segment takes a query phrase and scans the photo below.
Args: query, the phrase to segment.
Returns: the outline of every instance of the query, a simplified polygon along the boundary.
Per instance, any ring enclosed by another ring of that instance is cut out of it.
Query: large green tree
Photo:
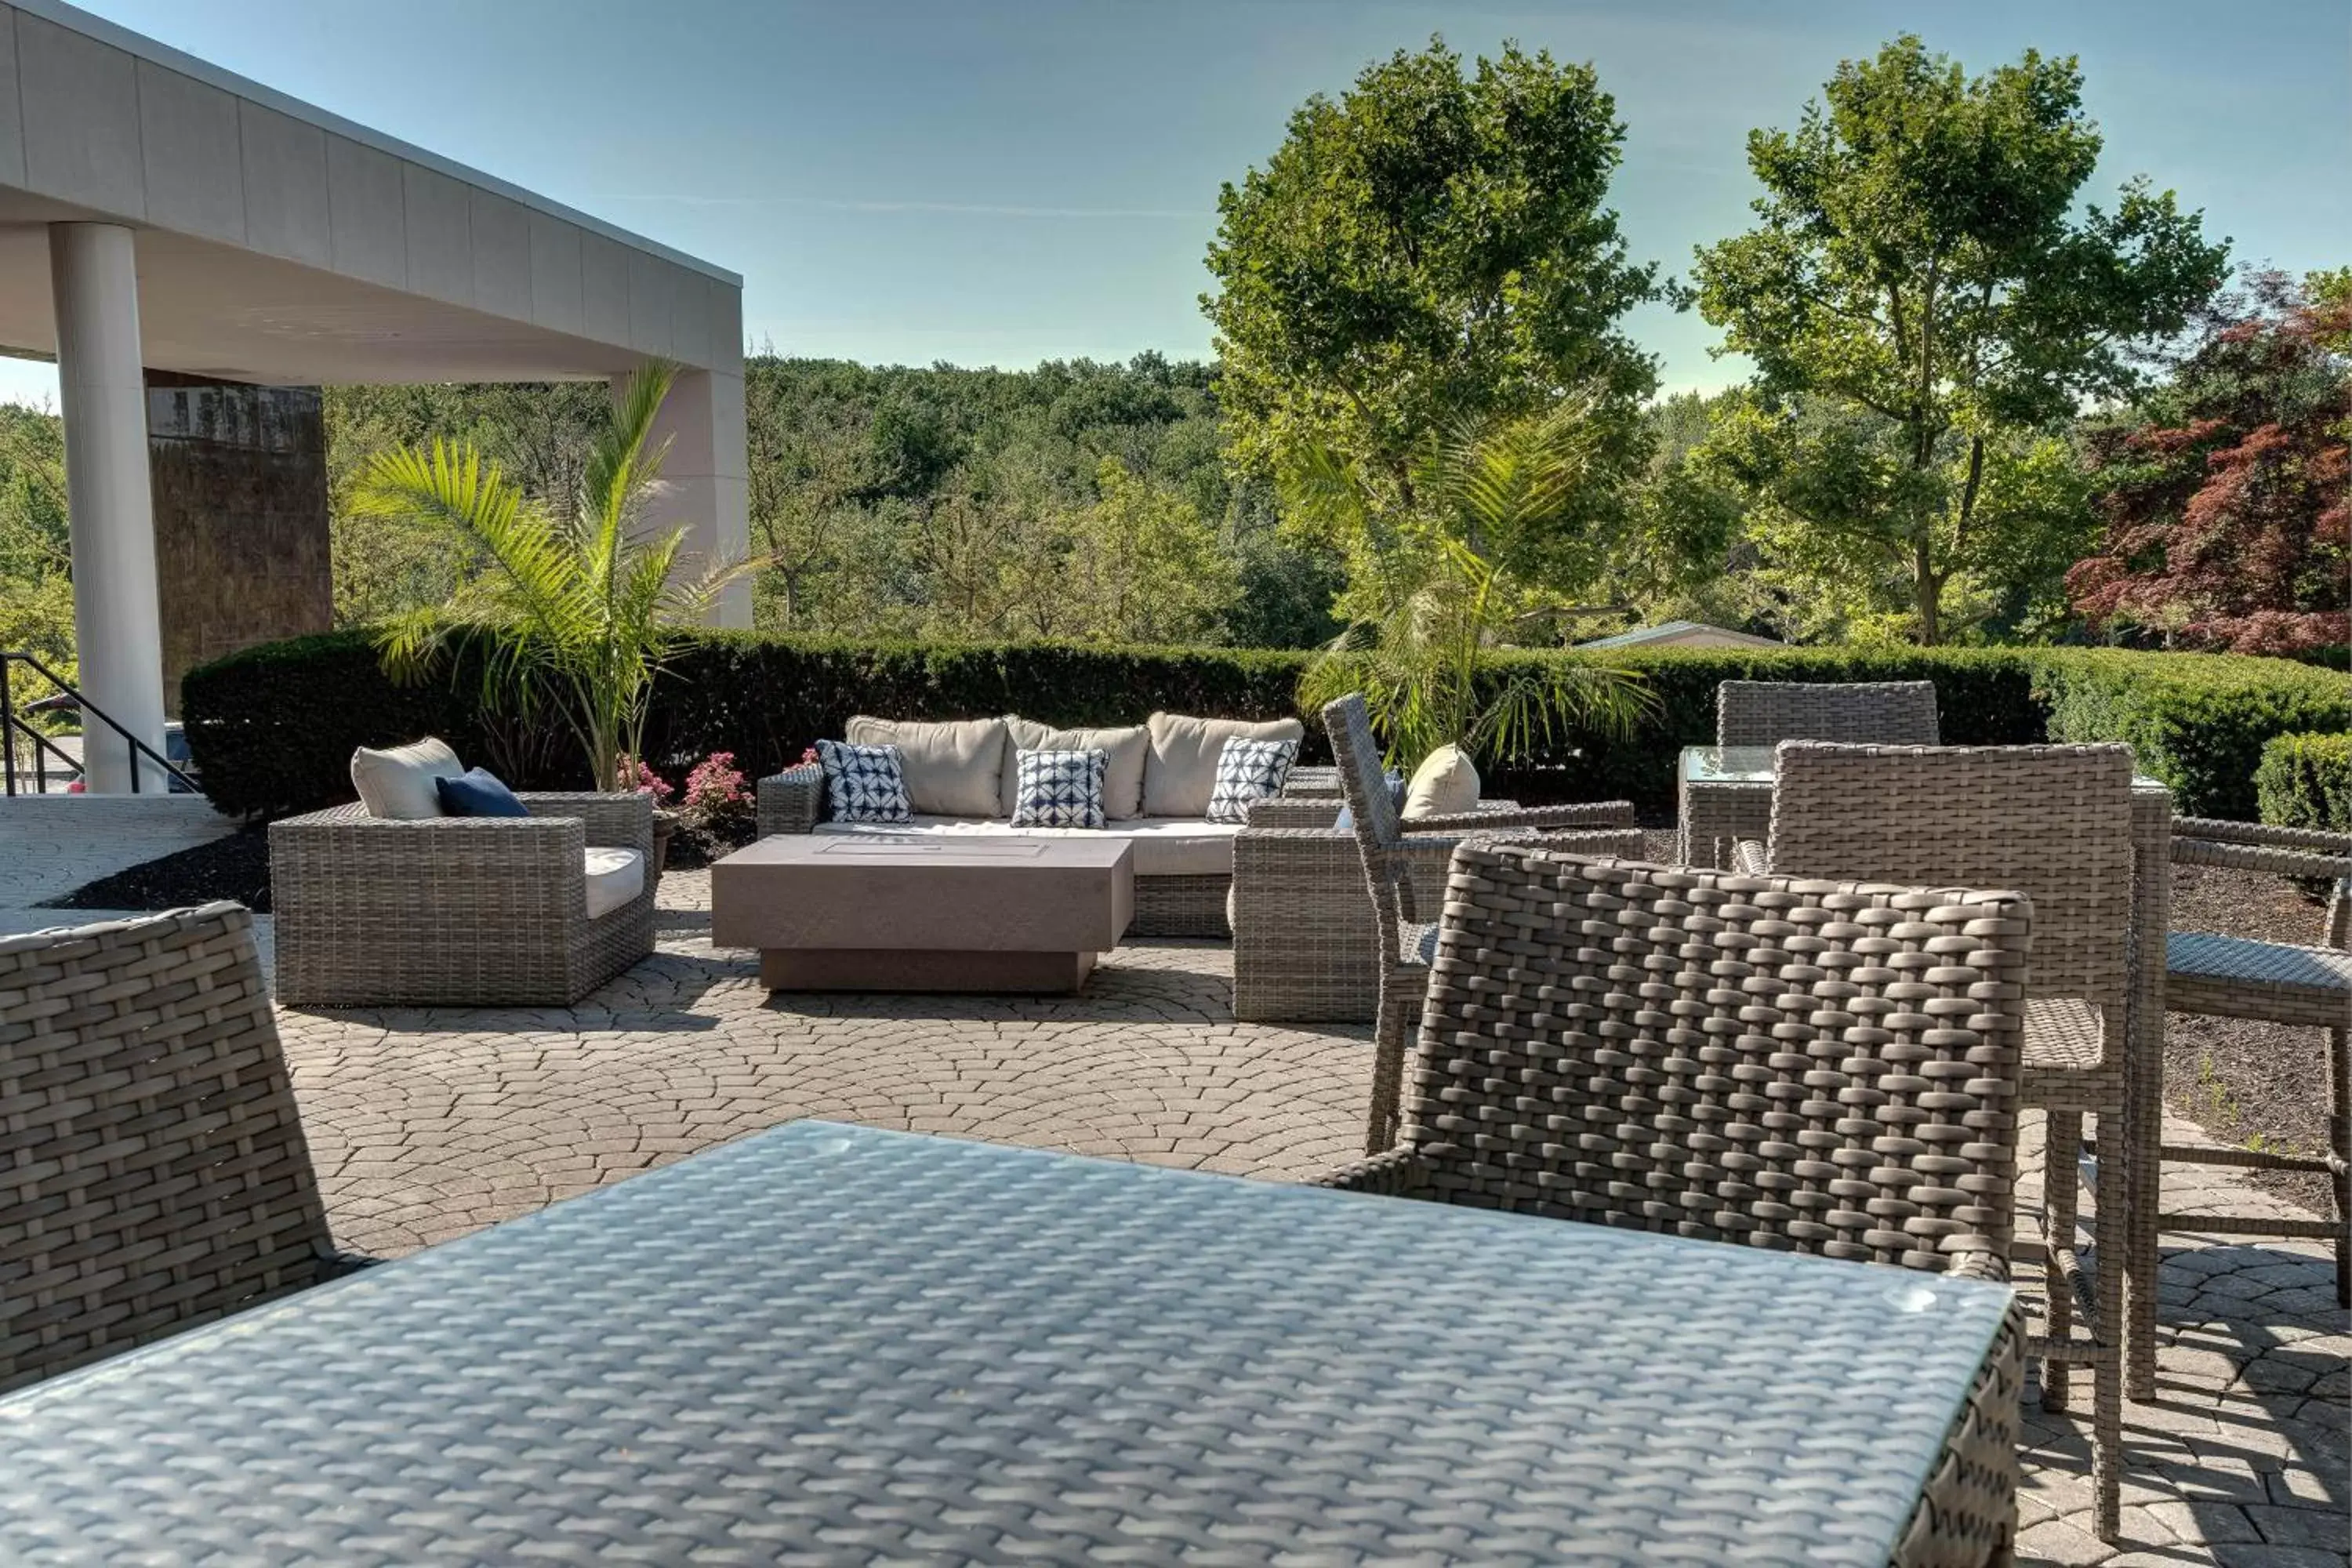
[[[1758,130],[1748,140],[1748,163],[1763,187],[1756,229],[1697,250],[1697,301],[1707,321],[1725,330],[1724,350],[1750,355],[1766,411],[1780,411],[1793,395],[1829,400],[1847,411],[1807,419],[1783,412],[1782,454],[1799,464],[1763,463],[1772,502],[1823,534],[1823,547],[1894,561],[1907,580],[1919,641],[1944,641],[1947,589],[1988,556],[2016,552],[1985,503],[2005,445],[2062,423],[2088,400],[2127,396],[2139,383],[2138,349],[2180,331],[2226,276],[2226,245],[2206,242],[2200,216],[2135,177],[2109,208],[2077,203],[2103,144],[2084,107],[2077,62],[2033,53],[1978,77],[1905,35],[1867,60],[1843,62],[1794,131]]]
[[[1231,449],[1244,472],[1273,476],[1300,450],[1318,446],[1366,465],[1410,507],[1414,460],[1431,437],[1475,421],[1548,408],[1573,391],[1609,433],[1588,503],[1562,508],[1558,531],[1579,534],[1606,520],[1609,482],[1637,467],[1642,450],[1638,405],[1656,385],[1654,364],[1618,327],[1626,310],[1662,293],[1653,267],[1632,263],[1607,195],[1624,132],[1592,68],[1507,46],[1465,74],[1460,56],[1437,40],[1370,65],[1337,100],[1317,94],[1295,112],[1281,147],[1220,195],[1221,225],[1206,258],[1218,287],[1202,299],[1223,361],[1218,390]],[[1544,576],[1546,541],[1533,538],[1513,572]]]

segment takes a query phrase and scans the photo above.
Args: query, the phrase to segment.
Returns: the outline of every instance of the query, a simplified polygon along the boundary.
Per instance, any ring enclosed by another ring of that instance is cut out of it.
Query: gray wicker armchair
[[[1374,1078],[1368,1117],[1366,1152],[1376,1153],[1393,1144],[1398,1124],[1399,1085],[1413,1023],[1421,1009],[1437,926],[1422,920],[1412,879],[1423,851],[1412,847],[1440,836],[1449,849],[1465,835],[1527,834],[1555,830],[1609,834],[1582,842],[1592,853],[1640,853],[1632,804],[1617,801],[1401,819],[1382,771],[1381,752],[1361,698],[1351,694],[1325,706],[1322,716],[1333,746],[1372,910],[1380,987],[1375,1033]]]
[[[1812,883],[1596,858],[1540,845],[1475,842],[1456,850],[1398,1146],[1323,1178],[1322,1185],[1654,1231],[2005,1281],[2013,1220],[2018,1081],[2031,907],[2017,894]],[[1930,1480],[1899,1562],[2004,1561],[2014,1535],[2018,1408],[2025,1340],[2016,1311],[1953,1434],[1950,1458]]]
[[[2090,1364],[2094,1385],[2092,1439],[2096,1532],[2109,1542],[2118,1535],[2124,1292],[2118,1278],[2128,1220],[2122,1161],[2101,1161],[2092,1227],[2101,1276],[2095,1289],[2077,1247],[2080,1156],[2085,1115],[2095,1117],[2102,1135],[2119,1133],[2125,1115],[2125,1008],[2133,931],[2132,753],[2128,746],[1881,747],[1789,741],[1777,747],[1769,847],[1742,845],[1736,862],[1744,871],[1874,881],[2018,889],[2033,901],[2033,947],[2021,1085],[2021,1103],[2047,1113],[2044,1188],[2048,1331],[2033,1347],[2042,1356],[2045,1405],[2063,1407],[2070,1364]],[[2074,1331],[2077,1310],[2089,1320],[2087,1338]]]
[[[0,1391],[33,1382],[316,1282],[360,1262],[333,1252],[246,908],[223,902],[130,921],[0,938]]]
[[[1725,680],[1717,686],[1717,746],[1764,746],[1792,739],[1893,744],[1938,744],[1940,740],[1935,686],[1930,682],[1832,683]]]
[[[530,816],[384,820],[352,805],[281,820],[269,827],[278,995],[285,1004],[310,1005],[568,1005],[654,951],[651,800],[635,794],[526,794]],[[637,898],[593,920],[586,910],[584,853],[590,846],[634,848],[642,856],[646,879]]]
[[[2326,1029],[2330,1096],[2327,1152],[2315,1157],[2260,1149],[2164,1144],[2161,1160],[2328,1175],[2335,1209],[2334,1219],[2292,1220],[2162,1213],[2156,1215],[2158,1229],[2331,1239],[2336,1249],[2337,1303],[2352,1307],[2352,1047],[2347,1047],[2347,1026],[2352,1026],[2352,835],[2184,817],[2174,821],[2172,863],[2256,871],[2331,883],[2322,946],[2263,942],[2200,932],[2168,933],[2166,1006],[2170,1011]]]

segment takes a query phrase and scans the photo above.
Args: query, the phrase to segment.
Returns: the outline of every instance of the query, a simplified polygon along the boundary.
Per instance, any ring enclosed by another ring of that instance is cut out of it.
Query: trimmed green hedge
[[[2282,732],[2346,729],[2352,680],[2304,664],[2252,658],[2056,648],[1874,650],[1834,649],[1659,650],[1607,657],[1643,677],[1654,706],[1631,738],[1580,734],[1528,765],[1489,768],[1488,792],[1535,802],[1627,796],[1653,821],[1671,818],[1676,752],[1714,738],[1714,688],[1726,678],[1825,681],[1929,679],[1937,684],[1945,740],[1958,744],[2121,739],[2136,744],[2145,767],[2176,785],[2183,811],[2246,818],[2254,813],[2253,771],[2264,742]],[[1153,710],[1265,718],[1295,711],[1295,684],[1309,655],[1286,651],[857,644],[712,632],[695,637],[657,687],[646,750],[656,764],[674,773],[709,751],[730,750],[755,777],[792,762],[815,738],[837,735],[852,712],[940,719],[1016,712],[1055,724],[1138,722]],[[350,798],[347,763],[353,745],[394,743],[435,731],[524,786],[577,786],[584,775],[556,736],[520,736],[479,712],[478,667],[463,650],[431,684],[399,688],[382,674],[367,634],[347,631],[263,646],[190,671],[182,691],[189,740],[212,799],[228,813],[278,815]],[[1517,654],[1513,658],[1595,658],[1579,654]],[[1309,761],[1326,754],[1319,733],[1310,733]]]
[[[2255,780],[2262,822],[2280,826],[2352,833],[2352,735],[2339,732],[2287,734],[2275,737],[2264,746]]]

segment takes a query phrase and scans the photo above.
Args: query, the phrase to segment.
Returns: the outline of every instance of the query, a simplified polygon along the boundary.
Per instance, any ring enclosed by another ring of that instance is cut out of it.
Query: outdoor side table
[[[383,1563],[579,1559],[677,1562],[1412,1560],[1885,1563],[2010,1309],[2009,1289],[1979,1281],[1535,1218],[812,1121],[774,1130],[0,1400],[0,1560]]]

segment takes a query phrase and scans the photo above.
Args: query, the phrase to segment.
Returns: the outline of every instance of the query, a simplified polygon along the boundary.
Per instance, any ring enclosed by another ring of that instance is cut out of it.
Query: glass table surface
[[[1774,746],[1690,746],[1681,750],[1680,771],[1683,781],[1698,784],[1771,785],[1775,779]],[[2136,772],[2132,783],[2135,790],[2166,789],[2162,780]]]

